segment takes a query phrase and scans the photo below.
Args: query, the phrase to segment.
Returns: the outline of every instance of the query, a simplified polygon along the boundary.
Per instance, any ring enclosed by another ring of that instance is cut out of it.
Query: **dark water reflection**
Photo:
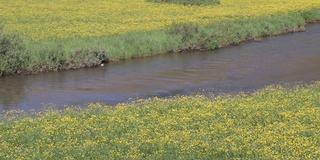
[[[266,85],[277,83],[291,83],[299,81],[308,82],[320,80],[320,24],[308,26],[307,32],[293,34],[282,36],[267,38],[260,42],[253,42],[223,49],[205,52],[181,53],[163,55],[147,58],[131,60],[109,64],[104,67],[78,70],[57,72],[19,77],[8,77],[0,78],[0,110],[20,109],[27,110],[33,109],[38,110],[42,109],[43,105],[54,104],[59,108],[63,108],[66,105],[82,105],[90,102],[94,102],[98,101],[113,104],[126,101],[130,97],[168,96],[178,94],[185,94],[203,89],[209,91],[218,90],[223,92],[242,91],[248,91],[264,87]]]

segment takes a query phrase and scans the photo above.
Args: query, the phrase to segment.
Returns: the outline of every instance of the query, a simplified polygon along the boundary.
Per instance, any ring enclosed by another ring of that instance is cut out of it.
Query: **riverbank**
[[[42,72],[62,70],[97,66],[110,61],[115,61],[166,53],[183,51],[184,50],[206,50],[219,48],[238,44],[245,41],[255,40],[263,36],[269,36],[301,31],[303,31],[306,23],[317,22],[320,17],[320,9],[316,7],[315,3],[300,9],[285,11],[280,9],[266,14],[258,14],[258,16],[249,16],[239,11],[239,15],[222,16],[208,18],[202,17],[207,22],[182,20],[172,24],[166,22],[165,27],[158,27],[158,29],[147,29],[144,31],[130,31],[118,33],[105,36],[87,36],[67,35],[63,38],[54,38],[54,36],[36,40],[26,38],[27,33],[22,33],[20,37],[6,31],[6,25],[4,22],[4,29],[0,31],[0,36],[4,44],[1,51],[0,64],[0,75],[26,74]],[[227,9],[229,4],[222,1],[220,5]],[[209,7],[199,6],[195,9],[206,9]],[[250,3],[257,5],[257,3],[247,2],[250,7]],[[38,37],[46,36],[41,33]],[[167,5],[169,6],[180,7],[176,5]],[[234,7],[238,5],[235,1]],[[212,13],[213,16],[218,13]]]
[[[1,115],[0,128],[0,139],[1,149],[0,156],[9,159],[98,159],[317,159],[320,155],[319,119],[320,109],[320,81],[309,85],[281,86],[270,86],[252,93],[243,93],[207,96],[200,95],[186,96],[178,96],[163,99],[155,98],[144,100],[138,100],[132,103],[122,103],[115,106],[108,106],[101,104],[90,104],[89,108],[83,109],[73,107],[62,110],[50,110],[34,113],[24,113],[20,111],[9,111]]]

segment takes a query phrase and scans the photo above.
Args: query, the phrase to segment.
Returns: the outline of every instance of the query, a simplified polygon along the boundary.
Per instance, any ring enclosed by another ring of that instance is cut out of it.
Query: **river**
[[[156,96],[173,96],[179,94],[188,94],[192,92],[225,92],[252,91],[271,84],[302,82],[307,83],[320,80],[320,24],[313,24],[307,26],[306,32],[302,32],[280,36],[264,38],[259,42],[251,42],[216,50],[191,52],[173,53],[144,58],[110,63],[102,67],[45,73],[34,75],[3,77],[0,78],[0,111],[17,109],[22,110],[34,110],[38,111],[48,107],[53,107],[58,109],[62,109],[67,105],[77,105],[84,106],[88,103],[93,102],[101,102],[109,104],[114,104],[127,101],[128,99],[137,97],[144,98]]]

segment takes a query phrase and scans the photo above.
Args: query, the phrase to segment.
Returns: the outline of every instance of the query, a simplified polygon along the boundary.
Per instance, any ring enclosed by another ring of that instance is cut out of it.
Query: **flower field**
[[[75,0],[56,0],[52,1],[48,0],[0,0],[0,24],[2,23],[6,32],[18,33],[27,38],[38,40],[44,39],[76,37],[105,36],[122,33],[130,31],[138,31],[153,30],[166,27],[174,22],[193,22],[204,23],[215,22],[246,17],[252,18],[264,15],[274,14],[280,12],[284,12],[304,10],[310,8],[319,8],[320,4],[319,0],[252,0],[221,0],[221,4],[208,6],[187,6],[172,4],[165,4],[146,2],[143,0],[97,0],[93,1]]]
[[[50,110],[38,113],[20,113],[16,111],[11,111],[1,115],[0,126],[0,159],[320,159],[320,81],[313,84],[305,85],[297,85],[289,87],[279,86],[270,86],[250,94],[240,93],[232,95],[228,94],[208,97],[202,95],[184,96],[179,96],[163,99],[156,98],[145,100],[138,100],[132,103],[125,103],[114,106],[106,106],[102,104],[90,104],[88,109],[69,108],[62,111]]]
[[[270,86],[250,94],[242,93],[213,96],[196,95],[190,96],[178,96],[162,99],[156,98],[109,106],[97,103],[84,108],[71,107],[64,110],[50,110],[34,113],[25,113],[21,111],[8,111],[0,114],[0,159],[320,159],[320,81],[309,85],[281,86]],[[147,2],[142,0],[0,0],[0,75],[20,74],[95,66],[113,59],[124,59],[186,49],[214,49],[262,36],[274,35],[299,29],[305,25],[305,20],[320,19],[320,0],[221,0],[219,5],[191,6]]]

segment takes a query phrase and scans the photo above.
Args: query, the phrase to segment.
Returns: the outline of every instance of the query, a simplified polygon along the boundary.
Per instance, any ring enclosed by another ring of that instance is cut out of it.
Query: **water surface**
[[[47,73],[35,75],[8,77],[4,77],[0,78],[0,110],[7,110],[16,109],[29,110],[31,109],[40,110],[53,104],[58,108],[62,108],[66,105],[84,105],[90,102],[101,102],[113,104],[126,101],[130,98],[140,97],[145,98],[153,96],[172,96],[178,94],[186,94],[200,90],[228,92],[239,91],[251,91],[271,84],[299,82],[300,81],[307,83],[314,81],[320,80],[320,24],[309,25],[306,32],[292,34],[281,36],[266,38],[259,42],[252,42],[217,50],[202,52],[191,52],[175,53],[139,59],[130,60],[108,64],[104,67]]]

